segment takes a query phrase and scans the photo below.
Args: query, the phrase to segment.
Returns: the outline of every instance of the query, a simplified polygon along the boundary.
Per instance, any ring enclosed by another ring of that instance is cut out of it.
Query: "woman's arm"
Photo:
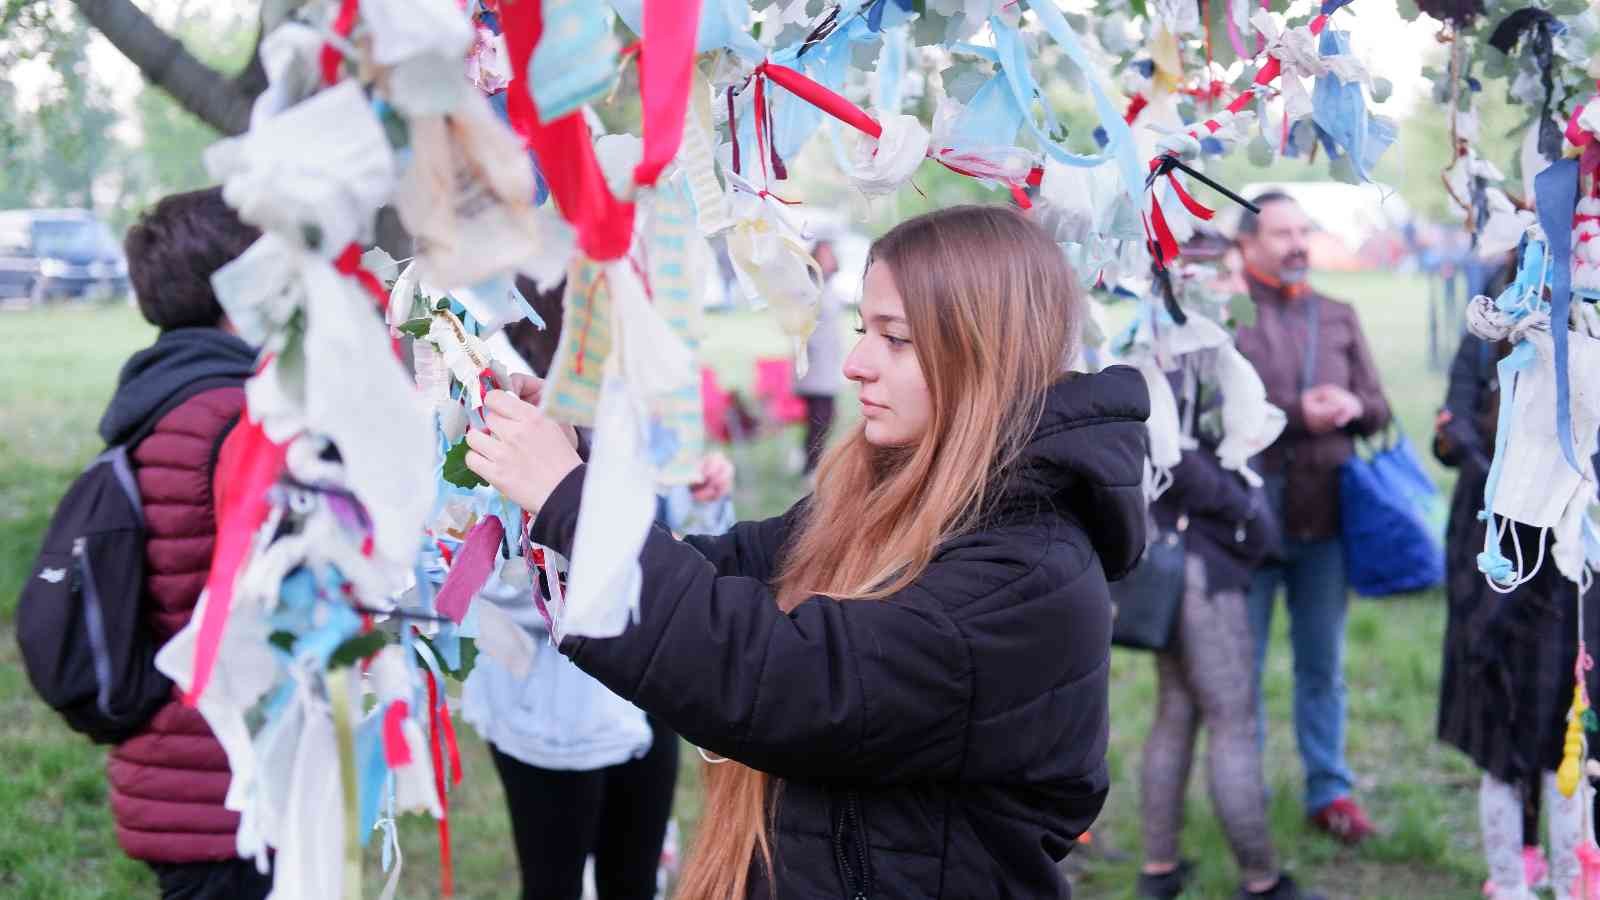
[[[692,547],[714,566],[718,575],[725,577],[746,577],[770,584],[776,579],[781,561],[781,551],[796,528],[805,505],[804,501],[781,516],[759,521],[740,522],[721,535],[690,535],[682,541]]]
[[[616,693],[652,713],[699,746],[780,777],[839,779],[857,772],[862,779],[883,782],[955,777],[960,765],[971,686],[970,660],[954,625],[917,585],[882,601],[852,603],[814,597],[787,614],[778,609],[773,591],[759,578],[725,575],[699,550],[655,528],[639,557],[644,573],[639,622],[617,638],[604,639],[567,638],[561,651]],[[533,526],[533,539],[563,552],[570,549],[582,491],[583,470],[571,474],[551,495]],[[745,546],[762,546],[779,525],[754,523],[746,527]],[[724,566],[743,550],[717,553]]]
[[[1483,381],[1480,375],[1481,356],[1491,351],[1484,342],[1470,334],[1464,334],[1451,365],[1445,402],[1437,421],[1433,447],[1436,458],[1444,465],[1487,472],[1490,460],[1485,436],[1479,433],[1477,411],[1482,403]]]

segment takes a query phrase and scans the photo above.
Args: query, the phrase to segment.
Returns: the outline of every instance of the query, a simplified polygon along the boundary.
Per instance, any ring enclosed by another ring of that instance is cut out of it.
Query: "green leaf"
[[[465,680],[475,667],[478,654],[475,641],[469,638],[459,638],[459,667],[450,668],[432,640],[425,636],[419,634],[416,639],[427,646],[439,664],[441,672],[448,677],[458,680]],[[419,657],[417,662],[419,666],[425,665]]]
[[[1586,709],[1583,714],[1582,719],[1583,729],[1588,732],[1593,732],[1600,728],[1600,720],[1593,709]]]
[[[432,317],[419,317],[408,320],[399,326],[397,330],[413,338],[418,339],[426,338],[431,328]]]
[[[488,484],[465,464],[465,456],[469,446],[464,438],[451,447],[444,457],[442,477],[451,484],[464,489],[470,489]]]
[[[332,669],[350,666],[381,650],[388,641],[385,632],[374,630],[349,639],[338,646],[330,657],[328,667]]]
[[[292,631],[273,631],[269,637],[269,643],[287,653],[292,653],[294,643],[296,639]]]
[[[1130,0],[1129,6],[1131,14],[1137,17],[1148,17],[1146,0]]]

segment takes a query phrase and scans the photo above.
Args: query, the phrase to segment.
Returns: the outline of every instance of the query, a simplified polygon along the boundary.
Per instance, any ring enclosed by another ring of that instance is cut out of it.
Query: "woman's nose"
[[[843,369],[843,373],[848,380],[860,382],[865,382],[873,379],[873,371],[866,358],[859,342],[846,358]]]

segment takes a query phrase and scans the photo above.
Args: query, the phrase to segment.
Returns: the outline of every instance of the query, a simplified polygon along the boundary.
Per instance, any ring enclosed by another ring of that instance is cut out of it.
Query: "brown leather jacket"
[[[1295,540],[1319,540],[1339,536],[1339,468],[1354,452],[1354,437],[1372,435],[1389,425],[1391,414],[1355,311],[1349,304],[1310,291],[1293,298],[1251,276],[1246,279],[1257,311],[1256,323],[1238,330],[1237,349],[1255,366],[1266,387],[1269,401],[1286,412],[1288,420],[1285,432],[1257,461],[1266,476],[1283,476],[1283,534]],[[1307,430],[1300,403],[1309,336],[1308,302],[1314,297],[1317,323],[1314,376],[1310,385],[1333,384],[1350,391],[1362,402],[1364,414],[1345,428],[1316,436]]]

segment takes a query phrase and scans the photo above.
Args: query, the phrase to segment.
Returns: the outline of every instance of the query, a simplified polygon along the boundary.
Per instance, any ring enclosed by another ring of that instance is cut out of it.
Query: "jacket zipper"
[[[841,812],[835,830],[835,855],[850,900],[869,900],[871,884],[870,862],[859,807],[859,797],[855,791],[846,792],[844,808]],[[847,835],[854,851],[856,867],[852,868],[850,855],[846,847]]]

